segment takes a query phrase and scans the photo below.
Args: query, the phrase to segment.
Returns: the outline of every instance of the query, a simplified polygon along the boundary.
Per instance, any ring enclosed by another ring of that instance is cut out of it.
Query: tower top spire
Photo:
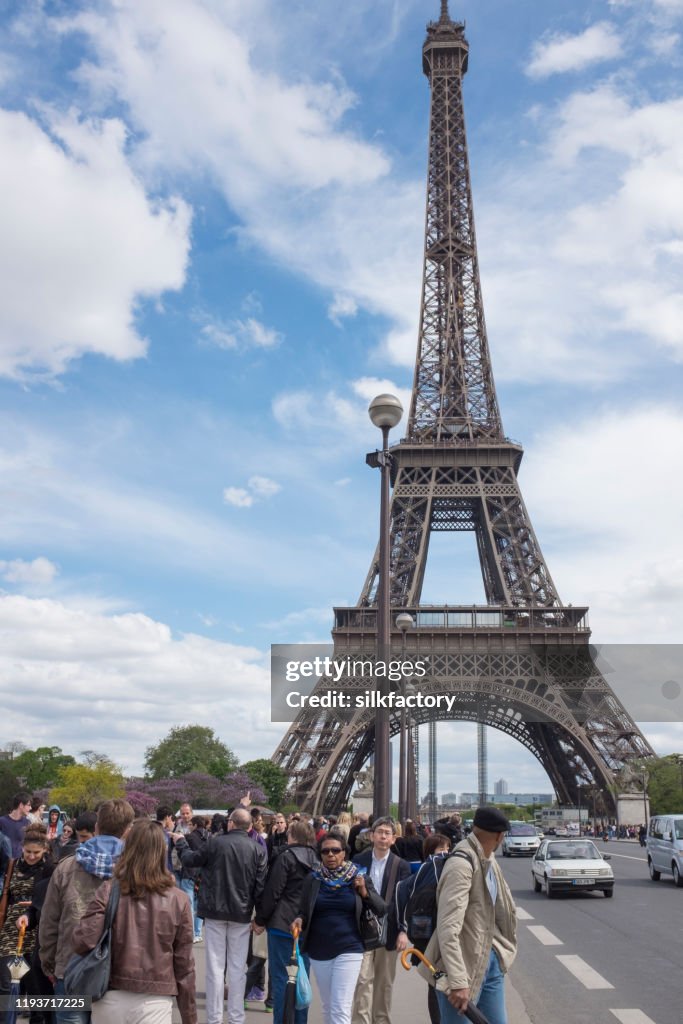
[[[451,21],[449,13],[448,4],[448,0],[441,0],[441,8],[440,21],[443,23],[449,22]]]

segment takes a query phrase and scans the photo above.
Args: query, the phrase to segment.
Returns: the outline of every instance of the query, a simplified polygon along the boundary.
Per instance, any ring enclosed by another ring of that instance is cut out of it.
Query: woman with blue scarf
[[[375,890],[369,878],[354,864],[346,860],[347,848],[342,837],[333,832],[324,836],[319,843],[321,865],[306,878],[302,889],[300,914],[292,924],[292,932],[297,928],[301,931],[301,947],[308,955],[321,997],[324,1024],[350,1024],[354,994],[364,952],[360,931],[360,923],[363,907],[367,906],[380,916],[387,912],[388,906]]]

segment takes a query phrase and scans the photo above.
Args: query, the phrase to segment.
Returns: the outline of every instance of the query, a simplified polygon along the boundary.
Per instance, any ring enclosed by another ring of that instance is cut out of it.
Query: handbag
[[[296,1010],[303,1010],[308,1008],[312,1001],[312,988],[308,974],[297,941],[296,953],[298,968],[296,984],[295,1006]]]
[[[371,951],[382,947],[386,945],[387,937],[387,932],[388,914],[378,915],[368,906],[364,906],[361,913],[360,924],[360,935],[365,951]]]
[[[70,996],[89,996],[94,1001],[98,1001],[106,994],[109,984],[111,965],[111,934],[113,922],[118,906],[120,893],[119,882],[113,881],[104,917],[103,931],[95,947],[84,955],[73,954],[68,962],[63,979],[65,995]]]

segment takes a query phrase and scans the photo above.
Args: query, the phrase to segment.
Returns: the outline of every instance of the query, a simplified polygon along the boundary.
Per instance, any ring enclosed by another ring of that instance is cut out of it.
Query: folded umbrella
[[[408,958],[412,955],[424,964],[430,971],[435,981],[445,976],[445,972],[437,970],[425,956],[421,951],[415,948],[407,948],[401,955],[401,963],[405,970],[410,970],[411,965]],[[488,1020],[482,1012],[477,1007],[474,1003],[469,1002],[467,1008],[461,1012],[474,1024],[489,1024]]]
[[[299,968],[299,964],[297,954],[297,948],[299,932],[299,928],[294,928],[292,932],[293,936],[293,941],[292,952],[289,963],[286,967],[288,978],[285,993],[283,1020],[283,1024],[295,1024],[296,1004],[296,985]]]
[[[22,955],[23,946],[26,928],[22,925],[19,929],[16,951],[16,955],[8,961],[7,965],[9,970],[11,980],[10,991],[10,1005],[20,994],[21,988],[20,983],[23,976],[30,971],[30,966]],[[6,1024],[16,1024],[17,1016],[17,1011],[14,1009],[9,1009],[6,1014]]]

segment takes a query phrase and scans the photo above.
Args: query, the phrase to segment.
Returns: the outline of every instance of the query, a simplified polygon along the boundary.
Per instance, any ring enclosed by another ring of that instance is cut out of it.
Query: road
[[[680,1024],[683,1020],[683,890],[676,889],[669,877],[653,884],[647,872],[645,853],[636,843],[612,841],[599,847],[611,856],[616,880],[614,898],[609,901],[597,892],[560,895],[551,900],[532,890],[529,858],[500,858],[499,863],[511,887],[519,913],[519,951],[507,985],[509,1024],[577,1024],[578,1020],[596,1024]],[[392,1024],[427,1024],[425,985],[412,971],[409,975],[399,968],[394,994]],[[204,1005],[204,944],[195,947],[198,972],[199,1023],[206,1021]],[[268,1020],[259,1004],[251,1004],[246,1017],[247,1024]],[[309,1016],[309,1024],[322,1024],[317,992]],[[180,1021],[176,1010],[173,1022]]]
[[[615,877],[614,899],[608,901],[601,893],[574,893],[549,899],[532,891],[529,858],[501,858],[500,862],[520,912],[519,952],[510,977],[533,1024],[575,1024],[579,1019],[601,1024],[680,1024],[683,1019],[683,947],[681,923],[683,919],[683,890],[676,889],[669,876],[654,884],[647,873],[645,852],[637,843],[612,841],[598,846],[610,855]]]

